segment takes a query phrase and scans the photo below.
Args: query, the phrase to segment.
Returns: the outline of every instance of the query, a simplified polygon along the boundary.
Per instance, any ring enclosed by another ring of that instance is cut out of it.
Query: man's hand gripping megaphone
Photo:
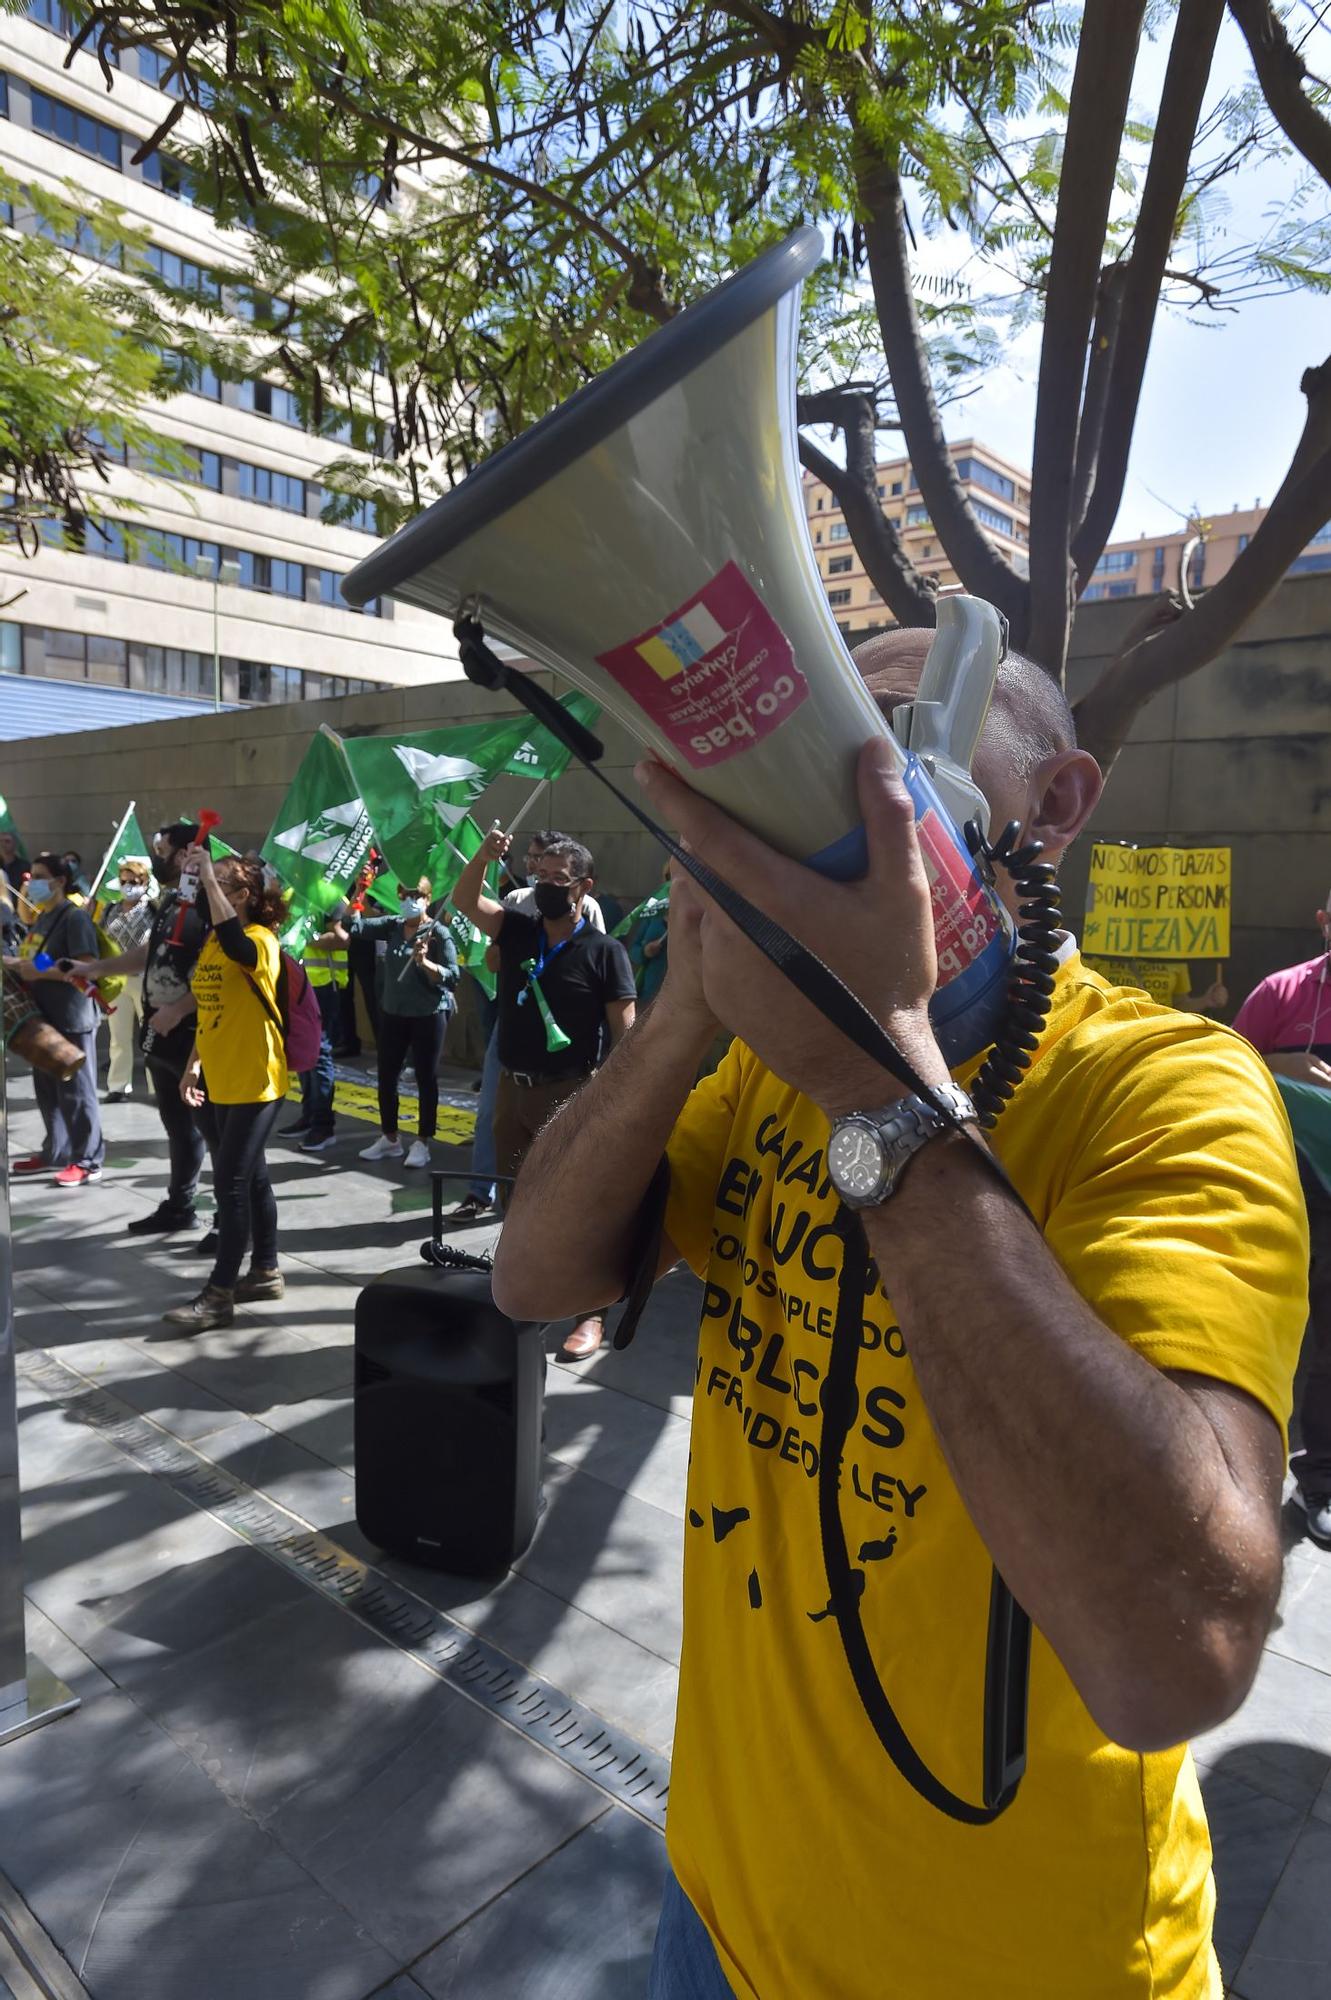
[[[928,1084],[947,1083],[950,1072],[931,1028],[928,1009],[937,981],[937,966],[929,887],[917,837],[914,808],[889,743],[880,737],[865,743],[858,758],[857,783],[868,848],[869,872],[857,882],[833,882],[772,849],[654,759],[641,761],[635,773],[652,806],[713,869],[814,953],[859,997]],[[886,1102],[903,1087],[856,1048],[680,869],[672,873],[672,912],[668,972],[660,1003],[683,1015],[709,1018],[747,1043],[767,1066],[833,1117]]]

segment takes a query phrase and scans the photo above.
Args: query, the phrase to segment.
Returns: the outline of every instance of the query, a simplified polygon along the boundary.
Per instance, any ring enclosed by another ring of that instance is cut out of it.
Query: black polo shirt
[[[584,922],[564,946],[550,948],[542,921],[508,910],[498,937],[501,962],[498,978],[498,1056],[504,1069],[549,1077],[583,1075],[598,1066],[610,1048],[606,1012],[608,1004],[637,997],[632,967],[625,946]],[[518,999],[529,983],[522,962],[538,959],[547,954],[539,985],[551,1013],[571,1045],[555,1053],[548,1048],[545,1022],[534,994]]]

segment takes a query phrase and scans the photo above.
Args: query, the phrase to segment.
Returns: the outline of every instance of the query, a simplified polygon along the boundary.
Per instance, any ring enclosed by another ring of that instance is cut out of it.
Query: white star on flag
[[[424,791],[439,785],[463,782],[481,778],[483,774],[480,767],[470,760],[441,754],[433,755],[420,749],[397,745],[394,752],[409,774],[418,790]]]

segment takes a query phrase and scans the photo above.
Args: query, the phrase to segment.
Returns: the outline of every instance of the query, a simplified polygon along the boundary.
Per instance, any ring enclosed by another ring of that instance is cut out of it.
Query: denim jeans
[[[733,2000],[733,1990],[724,1976],[707,1930],[671,1871],[666,1879],[649,1980],[648,2000]]]
[[[494,1133],[494,1114],[500,1069],[497,1051],[497,1028],[492,1028],[486,1048],[477,1105],[475,1130],[471,1159],[472,1176],[468,1189],[469,1193],[488,1203],[494,1201],[497,1160]]]
[[[335,1079],[332,1048],[338,1029],[339,1001],[337,987],[331,983],[313,988],[323,1024],[323,1034],[316,1066],[300,1077],[302,1114],[311,1136],[323,1138],[332,1133],[335,1123],[333,1104]]]

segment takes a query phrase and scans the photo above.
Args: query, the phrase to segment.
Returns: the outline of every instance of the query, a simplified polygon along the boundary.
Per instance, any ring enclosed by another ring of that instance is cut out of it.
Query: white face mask
[[[142,899],[146,893],[146,885],[135,882],[120,885],[122,899],[132,903]]]
[[[400,898],[400,910],[404,918],[423,915],[427,909],[426,898],[418,897]]]

